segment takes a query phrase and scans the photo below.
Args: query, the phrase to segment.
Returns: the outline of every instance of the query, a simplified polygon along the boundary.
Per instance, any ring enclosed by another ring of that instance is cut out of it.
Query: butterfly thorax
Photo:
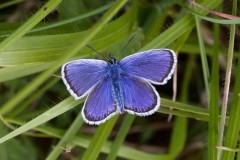
[[[119,82],[121,78],[122,70],[118,62],[116,61],[113,63],[109,63],[108,68],[109,66],[108,72],[109,70],[108,75],[111,80],[112,88],[112,92],[115,104],[116,104],[119,112],[122,113],[124,112],[124,107],[123,94],[122,89],[119,83]]]

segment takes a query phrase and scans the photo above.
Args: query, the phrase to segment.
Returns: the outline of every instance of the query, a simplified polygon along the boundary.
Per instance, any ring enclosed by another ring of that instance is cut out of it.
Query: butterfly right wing
[[[171,77],[173,73],[176,66],[177,60],[175,53],[172,50],[168,49],[152,49],[154,50],[150,50],[142,52],[137,53],[126,57],[122,59],[119,63],[126,74],[133,76],[135,76],[146,79],[147,80],[154,84],[161,85],[165,84]]]
[[[104,78],[107,72],[107,62],[101,60],[85,59],[80,59],[82,60],[77,60],[69,62],[63,65],[62,68],[61,72],[63,81],[66,86],[68,90],[71,94],[76,100],[81,98],[87,95],[92,88],[100,81]]]

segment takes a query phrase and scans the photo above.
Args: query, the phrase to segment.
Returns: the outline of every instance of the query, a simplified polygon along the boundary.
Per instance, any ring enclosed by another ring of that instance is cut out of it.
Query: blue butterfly
[[[160,97],[154,86],[151,84],[160,85],[166,84],[174,72],[177,61],[174,51],[167,49],[153,49],[128,56],[117,62],[110,54],[108,62],[102,60],[86,59],[74,60],[63,65],[61,72],[63,81],[71,95],[77,100],[87,96],[87,97],[82,110],[82,117],[86,123],[97,125],[103,123],[111,117],[118,113],[128,112],[128,113],[140,116],[147,116],[152,114],[158,110],[160,106]]]

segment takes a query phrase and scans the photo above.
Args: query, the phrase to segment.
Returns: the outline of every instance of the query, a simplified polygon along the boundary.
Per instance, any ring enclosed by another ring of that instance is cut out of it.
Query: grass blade
[[[226,117],[228,104],[229,91],[230,85],[232,65],[233,55],[234,46],[235,34],[236,27],[235,25],[231,25],[230,32],[229,44],[227,61],[226,72],[225,80],[223,100],[221,114],[220,127],[219,131],[218,144],[220,146],[222,146],[223,142],[225,125],[226,121]],[[233,15],[236,15],[237,9],[237,0],[234,0],[233,3],[233,7],[232,11]],[[222,159],[221,158],[221,155],[222,151],[220,150],[218,150],[218,160]],[[228,160],[230,160],[229,158]]]
[[[64,100],[60,103],[42,114],[20,127],[6,135],[1,138],[0,139],[0,143],[2,143],[10,139],[27,131],[36,127],[37,126],[42,124],[50,120],[67,111],[71,109],[79,104],[83,101],[82,99],[77,101],[75,100],[71,97],[68,98]]]
[[[213,54],[212,59],[213,59],[211,75],[210,91],[209,106],[209,120],[208,139],[208,149],[209,147],[208,154],[208,159],[217,159],[217,152],[216,147],[217,143],[218,127],[219,106],[218,101],[219,103],[219,64],[218,60],[219,56],[219,26],[218,24],[214,24],[214,43]]]
[[[0,53],[8,46],[13,43],[20,38],[30,30],[37,24],[53,10],[62,0],[50,0],[36,13],[26,22],[7,38],[3,41],[0,44]]]
[[[122,145],[122,143],[123,143],[126,136],[129,130],[131,125],[133,122],[135,118],[135,116],[129,114],[127,115],[126,115],[119,131],[114,142],[113,143],[111,147],[111,149],[108,155],[106,160],[115,160],[117,156],[117,154]]]
[[[62,147],[64,147],[68,145],[77,133],[79,130],[79,129],[83,124],[83,120],[81,114],[78,114],[77,118],[76,118],[72,124],[62,137],[58,143],[54,148],[51,153],[50,153],[46,159],[47,160],[53,160],[57,159],[59,155],[60,155],[62,151]]]

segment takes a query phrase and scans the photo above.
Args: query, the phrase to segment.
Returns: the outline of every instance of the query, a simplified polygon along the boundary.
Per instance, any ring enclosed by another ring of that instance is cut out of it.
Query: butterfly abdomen
[[[110,64],[109,69],[109,78],[111,79],[112,85],[112,92],[114,99],[115,103],[117,104],[118,110],[121,114],[124,113],[124,107],[123,94],[121,86],[119,82],[119,81],[121,77],[121,70],[118,65],[120,64],[116,63],[114,64]]]

